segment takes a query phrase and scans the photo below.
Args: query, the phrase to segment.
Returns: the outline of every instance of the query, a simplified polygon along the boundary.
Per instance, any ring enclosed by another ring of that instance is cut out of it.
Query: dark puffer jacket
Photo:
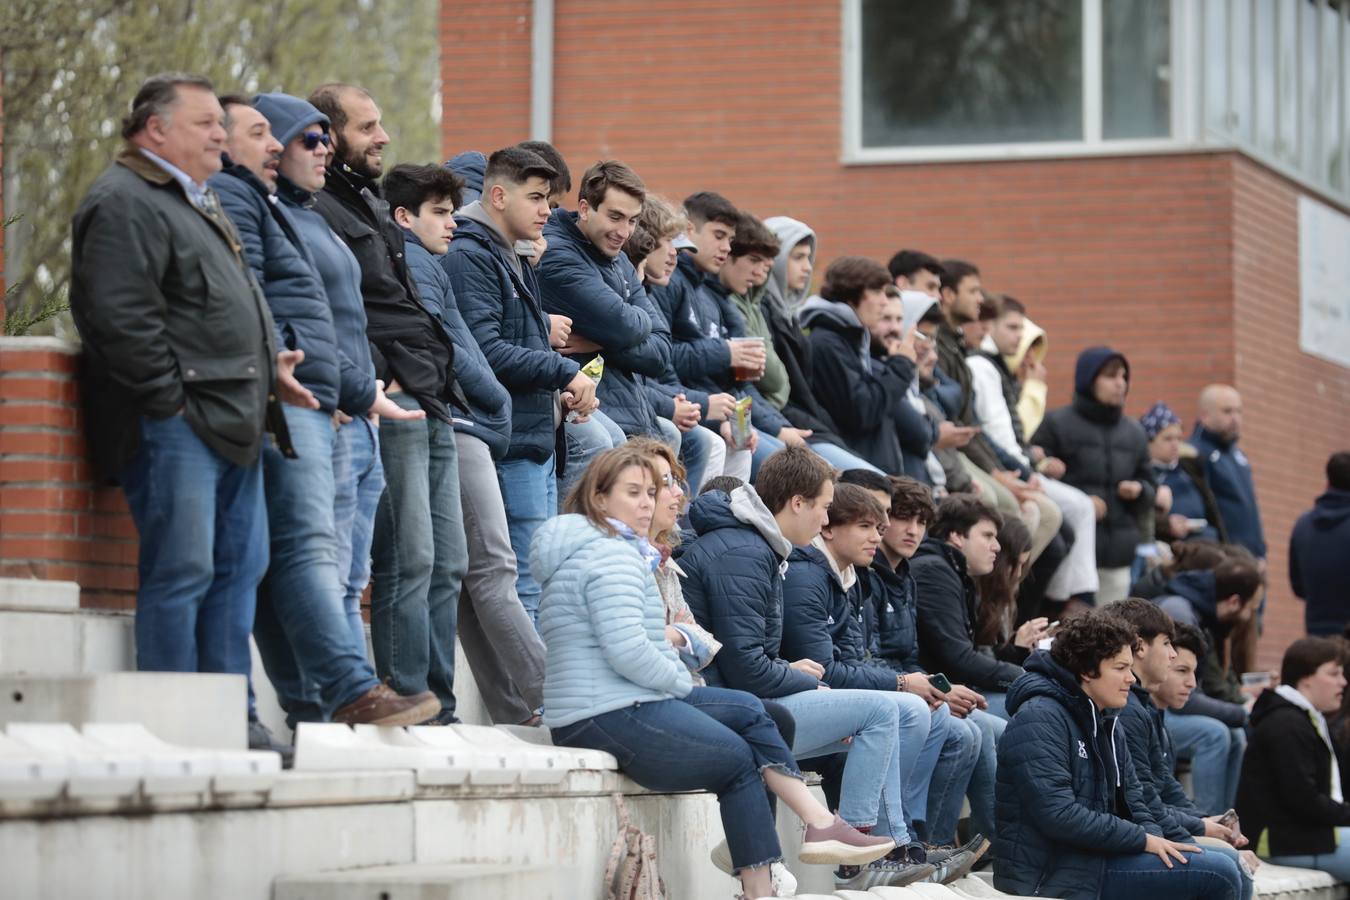
[[[511,395],[498,381],[460,312],[448,275],[438,258],[428,251],[413,232],[407,232],[406,250],[411,274],[418,287],[422,303],[435,315],[447,332],[455,348],[454,374],[468,402],[467,412],[453,416],[454,431],[477,437],[485,443],[494,459],[500,459],[508,449],[511,433]]]
[[[825,667],[824,682],[834,689],[896,690],[896,674],[888,667],[870,659],[867,652],[868,639],[861,584],[858,580],[846,591],[821,549],[810,546],[794,548],[783,584],[784,610],[782,654],[790,660],[810,658]]]
[[[1120,721],[1145,801],[1153,817],[1169,840],[1188,842],[1193,836],[1204,835],[1204,824],[1201,816],[1176,782],[1172,772],[1173,763],[1158,733],[1160,729],[1166,733],[1160,721],[1164,712],[1155,706],[1148,691],[1137,683],[1131,687],[1128,704],[1119,714]]]
[[[1213,493],[1228,533],[1228,540],[1244,546],[1259,558],[1266,558],[1267,550],[1251,466],[1247,458],[1235,440],[1229,440],[1201,426],[1197,426],[1191,440],[1205,469],[1208,484]]]
[[[781,411],[794,428],[812,430],[811,443],[828,442],[843,447],[847,446],[829,413],[813,394],[814,369],[808,340],[792,320],[787,317],[769,300],[762,300],[761,306],[775,349],[786,371],[789,385],[789,399]]]
[[[873,640],[869,645],[869,653],[899,673],[920,673],[924,671],[920,663],[917,628],[917,592],[914,580],[909,568],[909,560],[902,558],[898,566],[893,569],[879,551],[870,568],[860,573],[865,591],[865,612],[875,623],[867,632]]]
[[[710,666],[702,671],[710,685],[743,690],[768,699],[816,689],[819,683],[814,677],[791,668],[780,652],[783,630],[783,572],[792,547],[779,531],[773,517],[749,485],[728,494],[713,490],[696,499],[688,516],[699,537],[680,556],[683,595],[695,619],[723,645]]]
[[[1007,709],[1012,719],[998,745],[996,796],[997,837],[992,848],[995,888],[1008,894],[1094,900],[1100,896],[1108,856],[1139,853],[1145,849],[1147,834],[1162,835],[1144,802],[1123,733],[1113,713],[1101,714],[1080,687],[1077,677],[1054,661],[1046,651],[1035,651],[1028,660],[1027,671],[1008,691]]]
[[[1338,845],[1335,828],[1350,826],[1350,804],[1335,802],[1330,794],[1332,754],[1317,732],[1309,712],[1280,696],[1274,689],[1261,692],[1251,711],[1251,737],[1243,761],[1235,804],[1245,833],[1251,837],[1260,856],[1331,854]]]
[[[896,412],[906,403],[905,394],[915,375],[915,362],[899,355],[872,361],[864,348],[865,331],[853,309],[846,304],[813,297],[802,307],[801,318],[803,327],[809,329],[808,341],[813,364],[812,389],[819,404],[833,412],[833,420],[848,446],[874,465],[891,474],[903,474],[905,470],[895,425]]]
[[[1288,554],[1290,581],[1295,595],[1305,601],[1305,623],[1308,634],[1330,636],[1339,635],[1350,617],[1350,600],[1346,593],[1346,586],[1350,581],[1350,491],[1329,489],[1316,499],[1313,509],[1299,517],[1291,534]]]
[[[600,345],[605,366],[596,392],[604,412],[628,435],[660,436],[656,412],[638,376],[660,378],[670,364],[671,344],[668,326],[644,290],[631,262],[623,252],[612,258],[598,250],[576,225],[577,213],[558,208],[543,230],[549,246],[537,267],[544,311],[571,317],[574,331]],[[594,356],[576,357],[583,362]]]
[[[1085,383],[1078,385],[1071,405],[1048,412],[1030,443],[1043,448],[1047,456],[1057,457],[1066,464],[1064,482],[1104,501],[1107,509],[1106,516],[1097,522],[1096,548],[1098,565],[1104,569],[1130,566],[1142,537],[1139,525],[1141,513],[1146,513],[1153,508],[1155,489],[1147,439],[1141,425],[1133,418],[1124,416],[1122,408],[1100,404],[1091,395],[1093,380],[1107,360],[1103,360]],[[1138,481],[1144,490],[1132,501],[1123,500],[1117,492],[1117,484],[1128,480]]]
[[[556,393],[568,384],[580,368],[579,364],[560,355],[549,346],[549,323],[539,304],[538,284],[533,267],[525,265],[518,275],[507,255],[513,251],[500,243],[483,222],[461,217],[448,253],[441,259],[465,321],[496,376],[511,394],[511,440],[505,459],[528,459],[539,464],[549,459],[557,445]]]
[[[978,690],[1003,691],[1024,673],[1021,664],[1027,652],[1016,647],[1006,651],[1009,658],[1000,660],[991,649],[976,646],[973,626],[976,621],[978,597],[974,581],[968,573],[966,560],[962,552],[944,541],[929,537],[923,541],[911,561],[918,599],[917,624],[921,663],[928,672],[945,674],[950,681],[967,685]]]
[[[341,355],[323,282],[288,210],[273,195],[255,174],[242,165],[229,164],[207,182],[220,197],[221,206],[239,233],[244,258],[262,289],[272,315],[277,346],[305,352],[303,361],[295,368],[295,377],[313,393],[323,411],[331,412],[337,408],[341,377]]]
[[[717,393],[714,378],[730,371],[730,354],[719,311],[700,293],[704,275],[688,254],[681,254],[676,267],[667,284],[653,289],[652,296],[671,329],[674,367],[682,383],[708,393]]]

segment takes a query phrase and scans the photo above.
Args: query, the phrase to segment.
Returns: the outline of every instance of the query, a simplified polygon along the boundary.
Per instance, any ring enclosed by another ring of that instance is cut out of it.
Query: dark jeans
[[[243,468],[227,461],[204,444],[181,415],[156,420],[142,417],[137,424],[142,440],[136,455],[121,474],[121,482],[139,535],[138,586],[135,628],[137,668],[144,671],[211,672],[250,675],[249,634],[253,624],[256,590],[268,563],[268,534],[261,462]]]
[[[430,415],[423,421],[381,420],[379,431],[380,452],[387,486],[377,510],[372,555],[371,627],[376,669],[397,693],[407,695],[431,689],[442,703],[443,716],[454,714],[453,678],[458,599],[468,560],[459,487],[457,452],[451,425]],[[418,409],[416,400],[400,391],[390,397],[405,409]]]
[[[1239,871],[1231,859],[1219,853],[1184,853],[1189,862],[1185,865],[1175,861],[1169,870],[1156,855],[1145,853],[1109,856],[1107,861],[1102,884],[1101,900],[1152,900],[1157,897],[1172,900],[1239,900],[1243,887]]]
[[[323,721],[379,683],[364,653],[355,648],[344,604],[343,573],[339,573],[334,505],[335,487],[333,461],[336,433],[329,412],[287,406],[283,409],[297,458],[287,458],[274,446],[263,447],[263,462],[271,555],[267,575],[259,591],[254,633],[264,667],[292,727],[298,721]]]
[[[640,785],[656,791],[712,790],[718,795],[722,823],[735,870],[764,866],[782,859],[773,817],[768,807],[761,770],[770,766],[794,777],[801,777],[786,745],[758,698],[743,692],[711,687],[695,687],[685,699],[638,704],[551,729],[553,741],[558,745],[601,750],[615,755],[621,770]]]

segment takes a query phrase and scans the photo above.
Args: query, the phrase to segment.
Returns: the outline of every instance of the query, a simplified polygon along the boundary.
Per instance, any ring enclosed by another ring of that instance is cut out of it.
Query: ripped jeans
[[[713,687],[694,687],[686,698],[636,704],[551,729],[553,742],[560,746],[588,748],[613,753],[622,772],[642,786],[655,791],[710,790],[717,794],[723,827],[735,870],[758,867],[783,859],[760,770],[770,766],[792,777],[801,777],[791,753],[759,699],[745,692]]]

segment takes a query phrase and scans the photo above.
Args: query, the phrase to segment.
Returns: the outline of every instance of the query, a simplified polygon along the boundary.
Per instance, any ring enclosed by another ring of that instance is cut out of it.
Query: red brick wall
[[[137,545],[135,531],[120,490],[93,486],[79,419],[75,378],[76,348],[52,338],[0,338],[0,575],[78,581],[83,607],[131,608],[135,602]]]
[[[1086,345],[1109,342],[1128,354],[1133,364],[1132,414],[1163,398],[1190,420],[1200,388],[1213,381],[1233,381],[1248,395],[1247,447],[1256,468],[1271,554],[1272,611],[1262,657],[1270,661],[1301,628],[1301,609],[1289,596],[1283,549],[1292,520],[1319,489],[1324,457],[1335,446],[1350,446],[1347,371],[1297,352],[1297,188],[1237,154],[1222,152],[1136,157],[922,165],[842,166],[840,5],[806,0],[754,0],[733,5],[704,0],[658,5],[630,0],[556,0],[553,138],[577,175],[597,158],[616,156],[634,167],[651,188],[677,200],[695,189],[714,189],[761,216],[787,213],[812,225],[819,235],[819,273],[832,257],[857,252],[885,260],[902,245],[977,262],[990,288],[1018,296],[1051,335],[1051,404],[1068,401],[1074,357]],[[510,118],[502,109],[476,120],[449,75],[443,124],[446,150],[490,149],[527,137],[528,82],[514,91],[475,76],[474,93],[521,104]],[[528,73],[528,22],[516,24],[520,3],[470,17],[493,17],[500,32],[492,48],[511,55],[492,64]],[[465,0],[444,0],[447,21],[470,15]],[[468,51],[450,43],[451,58]]]
[[[530,90],[531,3],[527,0],[499,0],[490,4],[452,0],[443,3],[441,18],[441,61],[443,108],[443,149],[446,159],[466,149],[487,152],[528,138]],[[472,130],[461,127],[472,122]]]

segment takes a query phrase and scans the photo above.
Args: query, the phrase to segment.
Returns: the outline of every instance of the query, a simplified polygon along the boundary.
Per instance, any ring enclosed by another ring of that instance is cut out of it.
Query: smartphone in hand
[[[952,684],[944,674],[939,673],[927,676],[929,684],[941,693],[946,694],[952,692]]]

